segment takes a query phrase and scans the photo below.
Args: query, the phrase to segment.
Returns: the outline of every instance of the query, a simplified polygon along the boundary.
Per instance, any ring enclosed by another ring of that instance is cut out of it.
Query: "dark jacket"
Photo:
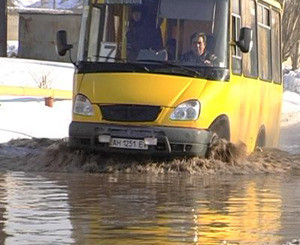
[[[129,24],[128,31],[126,35],[127,41],[127,59],[130,61],[135,61],[141,49],[151,49],[157,51],[161,50],[163,47],[162,36],[160,26],[156,26],[155,18],[152,20],[146,19],[143,21],[136,22],[132,21]]]
[[[188,62],[200,64],[205,64],[205,61],[210,61],[212,64],[214,60],[215,62],[216,56],[212,54],[211,54],[207,51],[206,51],[201,55],[196,55],[192,50],[182,55],[181,59],[181,62]]]
[[[142,25],[141,21],[137,22],[133,21],[130,21],[128,29],[126,36],[127,40],[127,59],[130,61],[135,61],[141,48],[142,36]]]

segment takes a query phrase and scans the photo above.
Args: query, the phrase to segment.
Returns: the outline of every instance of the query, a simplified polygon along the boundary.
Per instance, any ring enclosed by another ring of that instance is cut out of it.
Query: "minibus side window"
[[[256,5],[254,0],[249,0],[251,1],[244,1],[243,4],[243,26],[246,26],[251,27],[253,35],[252,37],[253,43],[252,49],[251,49],[250,53],[243,53],[243,72],[245,76],[250,77],[256,77],[258,76],[258,72],[257,51],[257,43],[256,12]]]
[[[266,7],[262,5],[258,4],[258,41],[259,45],[258,49],[259,65],[259,77],[264,80],[270,80],[272,79],[271,54],[271,37],[270,16],[270,10]]]
[[[120,56],[121,51],[122,31],[121,23],[122,19],[122,6],[96,5],[91,9],[90,22],[90,26],[88,36],[88,44],[87,61],[97,62],[101,61],[108,62],[114,62],[117,60],[115,58]]]
[[[101,17],[103,16],[103,12],[101,8],[95,7],[93,7],[91,11],[91,15],[90,26],[88,41],[88,47],[87,60],[90,61],[97,61],[97,54],[99,53],[101,37],[101,33],[102,33],[100,29]]]
[[[98,52],[98,61],[111,62],[116,62],[121,55],[122,50],[122,17],[123,7],[120,5],[109,5],[105,7],[106,9],[106,13],[104,23],[103,36],[101,41],[101,45],[100,52]]]
[[[232,41],[235,42],[239,40],[240,31],[241,25],[240,4],[240,1],[238,0],[233,0],[232,3]],[[232,72],[236,74],[241,74],[242,70],[242,65],[241,60],[242,62],[241,52],[237,45],[233,45],[231,46],[232,58]]]
[[[281,51],[280,46],[281,48],[280,27],[280,14],[276,11],[272,10],[272,17],[271,15],[272,20],[271,27],[272,27],[271,31],[272,35],[272,77],[274,82],[277,83],[281,84],[282,81],[281,76]]]

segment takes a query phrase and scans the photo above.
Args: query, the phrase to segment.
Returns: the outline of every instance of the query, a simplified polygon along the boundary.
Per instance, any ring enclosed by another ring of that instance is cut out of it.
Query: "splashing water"
[[[273,148],[259,148],[251,154],[247,156],[245,143],[235,144],[222,140],[212,147],[208,153],[207,158],[196,157],[184,158],[165,158],[159,157],[116,154],[90,153],[83,151],[70,149],[66,140],[34,139],[18,139],[0,145],[0,169],[4,170],[25,171],[76,172],[111,173],[115,172],[134,173],[150,173],[159,174],[170,173],[174,174],[183,173],[199,175],[234,174],[283,173],[296,169],[300,169],[300,155],[296,155]]]

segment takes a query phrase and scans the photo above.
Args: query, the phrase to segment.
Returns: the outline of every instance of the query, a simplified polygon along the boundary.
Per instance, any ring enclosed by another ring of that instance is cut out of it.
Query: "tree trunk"
[[[0,57],[6,57],[7,55],[7,9],[6,0],[0,0]]]
[[[295,45],[291,60],[292,60],[292,69],[295,70],[298,68],[299,56],[299,52],[300,40],[298,40]]]

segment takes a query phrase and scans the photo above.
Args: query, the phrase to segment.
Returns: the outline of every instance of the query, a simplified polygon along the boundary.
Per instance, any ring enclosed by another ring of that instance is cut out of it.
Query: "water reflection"
[[[279,220],[281,215],[281,198],[277,188],[272,181],[256,180],[248,183],[230,192],[227,200],[224,196],[214,201],[214,204],[208,203],[198,208],[197,213],[199,227],[197,237],[198,244],[215,244],[216,241],[224,241],[235,244],[245,244],[279,244],[281,238],[277,233],[280,228],[280,224]]]
[[[1,229],[0,238],[7,244],[128,244],[225,244],[279,244],[297,238],[299,223],[297,219],[298,212],[296,208],[300,200],[300,194],[292,187],[300,185],[300,176],[275,175],[207,177],[163,175],[159,176],[124,174],[52,174],[29,174],[12,172],[0,174],[1,201],[0,218]]]
[[[67,186],[58,183],[54,180],[50,180],[39,175],[33,175],[15,172],[2,175],[1,182],[2,189],[5,189],[5,196],[1,196],[1,202],[4,208],[3,217],[4,225],[3,230],[6,234],[5,244],[26,244],[30,245],[37,244],[68,244],[73,243],[71,226],[69,218],[69,210]]]

